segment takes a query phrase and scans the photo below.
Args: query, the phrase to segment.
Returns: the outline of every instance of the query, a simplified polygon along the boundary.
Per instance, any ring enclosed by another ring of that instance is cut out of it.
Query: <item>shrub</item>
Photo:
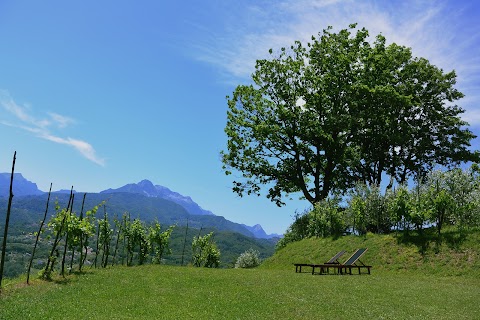
[[[342,214],[341,208],[339,206],[340,198],[334,198],[330,199],[326,199],[321,201],[315,205],[313,209],[309,214],[309,219],[308,226],[309,236],[324,237],[332,236],[336,237],[340,236],[345,232],[346,228]]]
[[[208,268],[218,267],[220,263],[220,251],[212,240],[213,232],[210,233],[202,237],[200,236],[194,237],[192,244],[192,262],[194,266],[199,267],[210,267]]]
[[[259,252],[256,250],[252,249],[248,249],[248,250],[241,254],[238,258],[235,264],[235,268],[253,268],[259,266],[261,262],[259,256]]]

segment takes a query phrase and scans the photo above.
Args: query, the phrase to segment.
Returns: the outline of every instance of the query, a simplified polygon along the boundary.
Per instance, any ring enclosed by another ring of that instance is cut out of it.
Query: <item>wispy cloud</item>
[[[435,1],[413,0],[402,1],[306,0],[285,0],[273,2],[256,1],[242,9],[225,15],[225,27],[222,31],[210,30],[207,36],[198,38],[196,45],[196,58],[216,66],[226,75],[229,82],[247,81],[254,70],[256,59],[268,58],[268,51],[271,47],[275,50],[290,46],[296,39],[306,43],[329,25],[338,30],[356,22],[358,26],[367,28],[372,36],[382,33],[388,41],[411,47],[415,56],[424,57],[446,71],[456,70],[458,78],[458,88],[470,98],[461,101],[461,105],[468,110],[474,109],[474,103],[480,100],[478,89],[480,81],[480,25],[473,18],[468,19],[469,9],[462,2],[450,1]],[[464,118],[472,124],[480,125],[479,117],[470,117],[474,112],[467,112]]]
[[[60,144],[69,146],[74,148],[83,156],[89,160],[99,165],[104,166],[105,164],[105,160],[99,157],[92,145],[85,141],[68,137],[64,138],[51,133],[52,128],[58,128],[62,129],[67,127],[71,124],[75,122],[73,119],[53,112],[47,113],[47,117],[38,118],[34,116],[31,107],[27,105],[18,105],[6,90],[0,90],[0,106],[14,117],[9,121],[4,119],[0,119],[1,124],[19,128],[29,132],[40,138]]]
[[[53,120],[55,125],[59,128],[64,128],[71,124],[75,123],[76,122],[72,119],[68,117],[55,113],[50,112],[48,114],[52,120]]]

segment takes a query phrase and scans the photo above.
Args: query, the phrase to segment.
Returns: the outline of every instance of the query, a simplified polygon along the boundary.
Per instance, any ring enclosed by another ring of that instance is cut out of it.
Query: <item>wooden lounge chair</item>
[[[347,251],[343,250],[339,252],[333,257],[328,261],[324,264],[339,264],[341,263],[337,260]]]
[[[352,269],[357,268],[359,274],[361,274],[361,269],[363,268],[367,269],[368,274],[370,274],[370,269],[372,266],[365,265],[359,258],[367,251],[367,248],[362,248],[355,251],[349,259],[342,264],[325,264],[311,265],[312,269],[312,274],[314,274],[316,268],[319,268],[319,274],[328,273],[330,268],[334,268],[335,272],[341,274],[352,274]]]
[[[295,263],[294,265],[296,269],[295,269],[297,274],[299,271],[301,274],[302,270],[302,267],[312,267],[312,264],[304,263]]]
[[[324,263],[326,265],[330,265],[334,264],[336,265],[341,263],[337,260],[347,251],[341,251],[331,258],[331,259]],[[294,265],[296,268],[296,272],[302,272],[302,267],[306,267],[305,266],[313,268],[314,264],[302,263],[295,263]]]
[[[365,265],[360,259],[360,258],[367,250],[367,248],[361,248],[356,251],[346,262],[341,265],[340,271],[341,273],[344,271],[349,274],[352,274],[352,270],[353,268],[357,268],[358,272],[358,274],[361,274],[361,268],[363,268],[367,269],[369,275],[370,273],[370,269],[372,266]]]

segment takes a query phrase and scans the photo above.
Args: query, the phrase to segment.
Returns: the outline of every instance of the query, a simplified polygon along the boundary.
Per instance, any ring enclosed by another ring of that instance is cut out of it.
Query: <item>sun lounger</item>
[[[344,270],[347,273],[352,274],[352,270],[353,268],[357,268],[358,272],[358,274],[361,274],[361,269],[363,268],[367,269],[369,275],[371,266],[365,265],[360,259],[360,258],[367,250],[367,248],[363,248],[358,250],[342,265],[341,266],[341,274]]]
[[[331,258],[331,259],[324,263],[326,265],[336,264],[340,264],[338,260],[345,252],[346,251],[341,251]],[[302,272],[302,267],[312,267],[313,269],[314,264],[302,263],[295,263],[294,265],[296,268],[296,272]]]
[[[337,260],[347,251],[344,250],[337,253],[337,254],[324,264],[339,264],[341,263]]]
[[[342,264],[311,264],[312,270],[312,274],[314,274],[316,268],[319,268],[319,273],[321,274],[325,273],[329,273],[329,269],[332,267],[337,274],[352,274],[352,269],[356,268],[361,275],[361,269],[367,269],[368,274],[370,274],[370,270],[372,266],[365,265],[359,258],[367,251],[367,248],[362,248],[355,251],[349,259]]]

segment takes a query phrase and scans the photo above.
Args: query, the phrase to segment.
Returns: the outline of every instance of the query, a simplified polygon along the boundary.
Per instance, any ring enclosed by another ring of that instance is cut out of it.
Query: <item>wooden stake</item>
[[[1,289],[4,267],[6,248],[6,244],[8,232],[9,221],[10,217],[12,200],[14,195],[13,194],[13,184],[14,172],[16,157],[16,150],[14,153],[13,160],[11,176],[10,185],[10,191],[8,204],[6,218],[4,234],[3,241],[2,250],[2,254],[0,264],[0,289]]]
[[[52,187],[52,183],[51,183],[48,195],[46,206],[46,208],[43,219],[41,222],[39,229],[39,230],[36,236],[36,240],[34,246],[27,273],[27,284],[29,284],[30,273],[34,257],[36,249],[42,229],[44,225],[46,218],[49,206],[49,202],[51,194]]]

